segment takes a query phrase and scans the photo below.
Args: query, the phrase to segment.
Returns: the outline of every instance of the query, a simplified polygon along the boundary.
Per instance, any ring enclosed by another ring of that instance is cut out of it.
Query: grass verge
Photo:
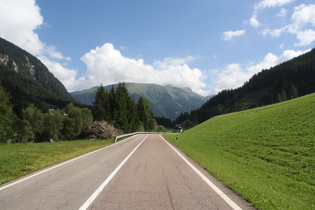
[[[166,139],[179,148],[234,191],[259,209],[315,209],[315,93],[301,98],[282,103],[246,111],[219,116],[211,119],[179,135],[164,135]]]
[[[0,144],[0,184],[2,184],[33,172],[44,168],[61,162],[84,154],[109,145],[114,143],[113,140],[79,140],[75,141],[66,141],[50,143],[38,143],[16,144]]]

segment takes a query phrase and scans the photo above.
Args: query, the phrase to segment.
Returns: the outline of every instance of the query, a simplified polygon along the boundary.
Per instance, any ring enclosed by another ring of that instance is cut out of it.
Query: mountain
[[[142,96],[146,97],[151,103],[152,110],[153,114],[157,117],[165,117],[173,120],[177,118],[181,112],[187,112],[191,110],[195,109],[199,107],[207,101],[210,97],[204,97],[199,95],[188,88],[181,88],[170,86],[164,86],[153,84],[146,84],[128,83],[124,83],[131,97],[133,97],[136,101]],[[72,92],[71,95],[79,101],[84,104],[89,105],[93,105],[93,101],[95,100],[95,95],[97,91],[98,87],[94,87],[87,90]],[[105,89],[109,90],[113,87],[111,85],[105,87]],[[114,84],[114,88],[116,88],[118,84]]]
[[[243,86],[236,89],[222,91],[208,101],[198,109],[194,110],[189,113],[182,113],[176,121],[178,123],[189,120],[199,123],[209,119],[210,118],[217,115],[234,112],[267,105],[306,95],[315,92],[315,48],[310,51],[289,61],[285,62],[267,70],[263,70],[257,74],[256,74],[247,82],[245,82]]]
[[[56,78],[54,76],[41,61],[29,53],[13,44],[1,38],[0,39],[0,81],[2,85],[11,96],[11,102],[15,105],[14,109],[19,116],[20,112],[31,103],[44,110],[50,107],[63,107],[70,102],[77,102],[67,91],[61,82]]]

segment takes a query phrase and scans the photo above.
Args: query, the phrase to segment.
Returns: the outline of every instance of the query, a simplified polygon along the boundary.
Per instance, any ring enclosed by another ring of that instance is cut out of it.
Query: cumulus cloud
[[[223,32],[223,34],[221,38],[226,41],[230,40],[237,36],[241,36],[245,34],[245,30],[237,30],[235,31],[231,31]]]
[[[190,68],[187,63],[195,59],[191,56],[184,58],[166,58],[161,61],[157,61],[152,65],[146,65],[142,59],[135,59],[124,57],[119,50],[115,49],[114,45],[110,43],[107,43],[100,47],[97,47],[84,55],[81,59],[87,66],[86,77],[85,79],[81,81],[81,84],[88,84],[89,86],[103,84],[111,84],[119,82],[127,82],[150,83],[165,85],[172,85],[180,87],[189,87],[194,91],[201,94],[205,94],[203,88],[207,85],[202,81],[204,76],[201,70],[194,68]],[[77,88],[76,86],[71,88]]]
[[[38,35],[33,31],[36,29],[43,23],[43,18],[40,13],[40,8],[36,4],[34,0],[12,0],[8,1],[4,0],[0,0],[0,21],[1,27],[0,32],[0,36],[7,40],[16,44],[17,45],[33,54],[39,54],[44,48],[44,43],[40,42]]]
[[[231,89],[239,87],[247,81],[255,74],[263,70],[264,69],[268,69],[289,60],[305,53],[310,50],[304,51],[285,50],[282,54],[278,56],[272,53],[268,53],[260,63],[246,67],[242,67],[241,64],[236,63],[230,64],[222,70],[216,70],[213,74],[214,81],[215,85],[215,89],[217,92],[226,89]]]
[[[284,33],[290,33],[296,35],[296,38],[300,41],[294,45],[298,46],[306,46],[312,44],[315,40],[315,30],[309,27],[314,27],[315,25],[315,5],[308,5],[302,4],[300,5],[295,7],[293,13],[291,17],[291,23],[280,28],[271,30],[269,29],[264,30],[262,34],[267,35],[268,34],[274,37],[278,37],[282,35]]]
[[[215,91],[218,92],[227,89],[232,89],[240,86],[247,80],[248,80],[251,75],[249,72],[245,71],[241,68],[241,65],[237,63],[232,63],[234,64],[229,64],[227,67],[222,70],[217,72],[215,83]]]

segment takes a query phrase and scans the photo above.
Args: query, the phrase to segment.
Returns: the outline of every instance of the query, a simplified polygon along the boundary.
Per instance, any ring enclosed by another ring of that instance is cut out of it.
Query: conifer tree
[[[154,126],[154,122],[149,120],[153,119],[153,115],[151,111],[151,105],[149,101],[144,97],[140,97],[138,103],[137,107],[138,111],[139,120],[142,124],[145,131],[147,131],[152,130]]]
[[[129,100],[128,107],[128,114],[129,128],[130,132],[138,131],[139,129],[139,120],[137,108],[137,104],[136,104],[135,100],[130,98]]]
[[[297,98],[298,96],[298,91],[295,85],[291,83],[290,90],[289,91],[289,95],[290,99]]]
[[[97,91],[95,99],[94,104],[93,116],[95,120],[102,120],[109,121],[111,118],[109,107],[109,95],[105,89],[102,84],[101,84]]]
[[[128,129],[128,111],[129,113],[128,106],[128,101],[130,100],[128,92],[124,84],[120,82],[116,90],[115,97],[116,107],[114,115],[115,117],[116,126],[126,132]]]

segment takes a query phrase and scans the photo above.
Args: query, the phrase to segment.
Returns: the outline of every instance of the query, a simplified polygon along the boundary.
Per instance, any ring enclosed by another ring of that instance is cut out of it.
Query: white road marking
[[[5,185],[2,187],[0,187],[0,191],[1,191],[12,186],[27,180],[32,178],[49,171],[59,167],[75,161],[92,154],[108,148],[112,146],[116,145],[124,141],[120,141],[120,142],[113,144],[97,150],[91,152],[75,158],[69,160],[56,165],[40,171],[34,174],[18,180],[9,184]]]
[[[225,194],[212,182],[204,175],[194,166],[181,154],[168,142],[160,135],[161,138],[177,153],[192,169],[208,184],[217,194],[221,196],[221,198],[235,210],[241,210],[241,208],[235,203]]]
[[[109,176],[97,189],[90,197],[79,209],[79,210],[83,210],[87,209],[101,192],[122,167],[132,155],[140,146],[147,138],[150,135],[147,135],[134,149],[118,166]]]

